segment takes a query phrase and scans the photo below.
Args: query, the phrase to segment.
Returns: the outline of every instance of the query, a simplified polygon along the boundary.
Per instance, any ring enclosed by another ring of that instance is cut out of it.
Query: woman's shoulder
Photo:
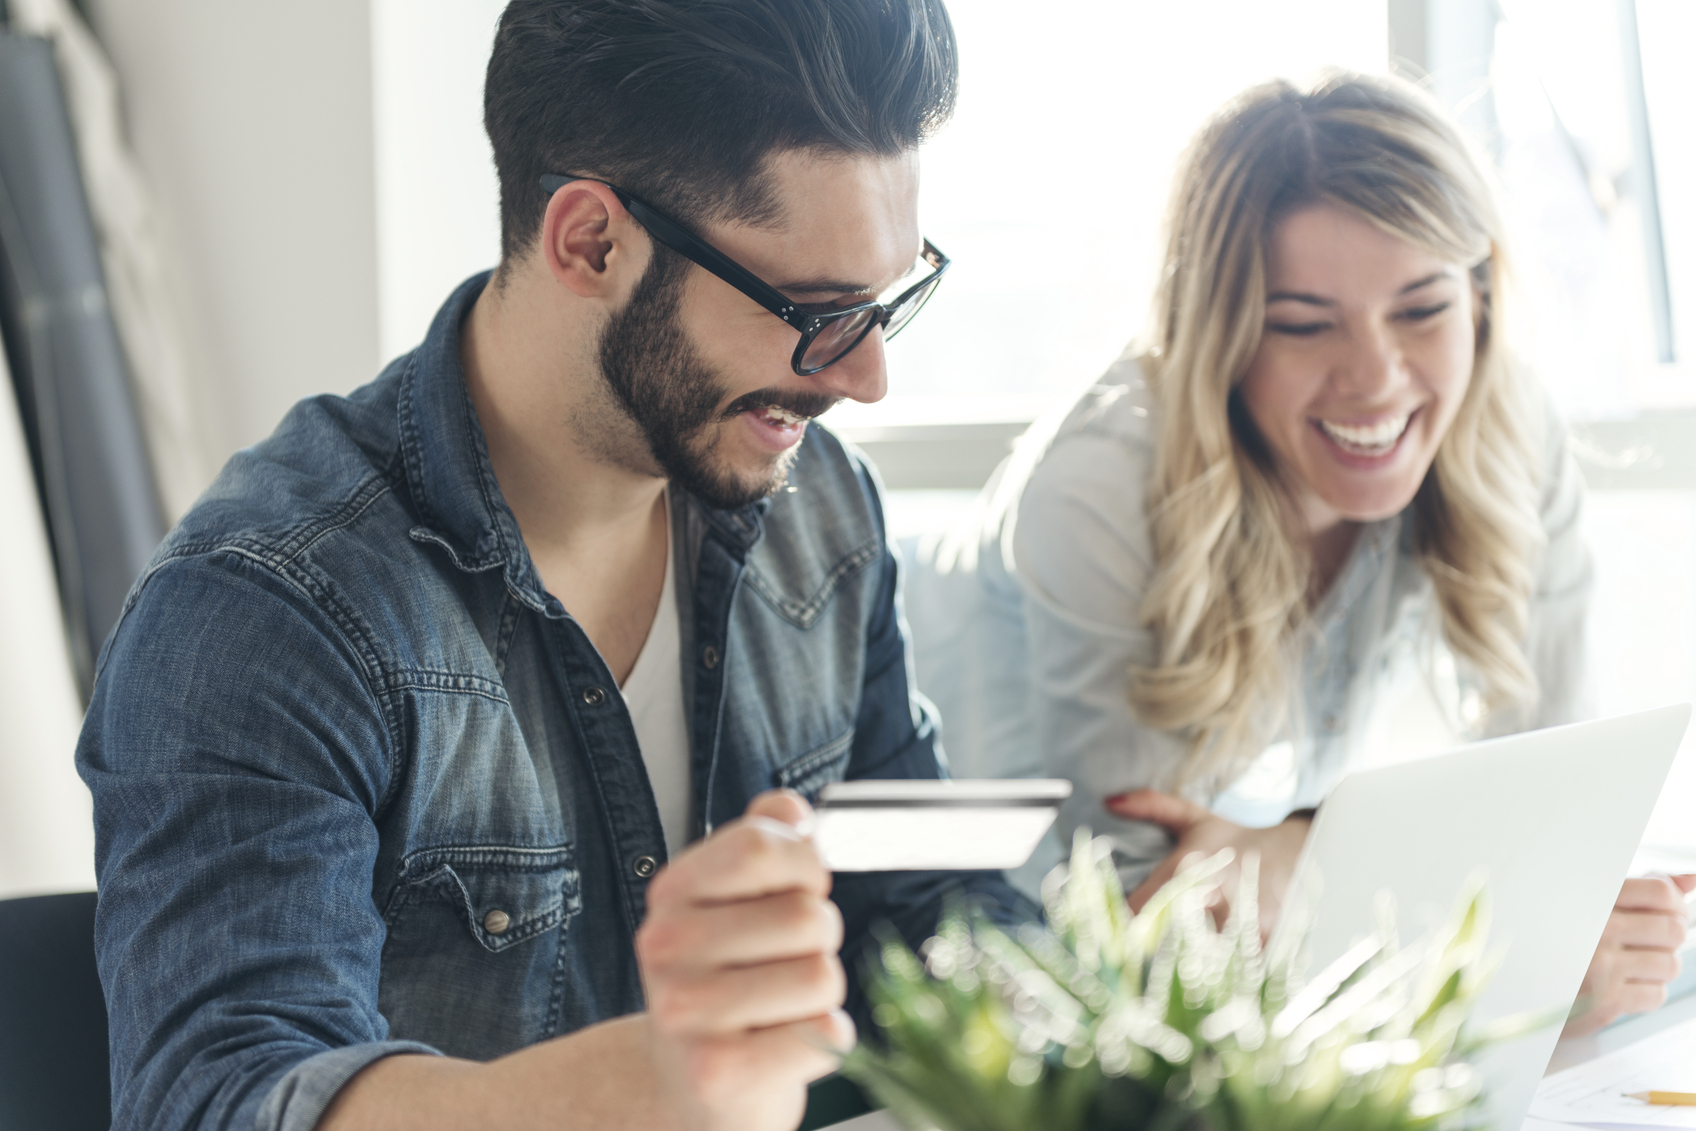
[[[1019,491],[1009,543],[1016,571],[1027,584],[1059,594],[1076,590],[1103,599],[1112,593],[1140,592],[1151,566],[1151,540],[1147,518],[1147,489],[1152,470],[1158,415],[1139,360],[1127,356],[1114,364],[1055,419],[1047,435],[1029,437],[1028,464]]]
[[[1134,494],[1139,502],[1152,465],[1159,414],[1140,359],[1129,355],[1119,359],[1064,407],[1034,424],[1016,446],[1007,466],[1008,478],[1016,480],[1022,496],[1034,490],[1045,493],[1106,484],[1116,492]]]
[[[1145,378],[1144,366],[1138,358],[1126,355],[1088,386],[1050,425],[1046,434],[1027,435],[1029,468],[1022,494],[1024,505],[1085,497],[1102,497],[1108,510],[1125,518],[1141,516],[1155,452],[1159,410]]]
[[[1143,359],[1128,353],[1116,361],[1098,378],[1085,388],[1060,418],[1054,431],[1053,445],[1081,438],[1095,438],[1111,441],[1125,448],[1128,456],[1152,455],[1157,423],[1158,411],[1153,393],[1148,384]]]
[[[987,563],[993,576],[1027,575],[1035,560],[1058,560],[1107,542],[1127,542],[1140,549],[1145,540],[1145,494],[1153,458],[1156,410],[1139,361],[1127,355],[1067,402],[1036,421],[1018,440],[962,520],[930,541],[920,554],[934,569],[947,572],[961,567],[981,572]],[[1025,543],[1023,568],[1015,564],[1015,543]],[[1034,555],[1028,549],[1034,540],[1044,551]]]

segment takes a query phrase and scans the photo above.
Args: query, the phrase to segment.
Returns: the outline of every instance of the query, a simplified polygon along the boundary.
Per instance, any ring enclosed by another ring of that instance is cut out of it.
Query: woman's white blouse
[[[1155,640],[1138,615],[1154,567],[1145,496],[1152,467],[1157,412],[1134,359],[1113,366],[1063,417],[1031,428],[980,495],[963,524],[919,543],[905,593],[919,686],[939,706],[952,773],[958,777],[1056,776],[1072,779],[1076,789],[1045,849],[1016,877],[1029,887],[1053,864],[1079,825],[1114,837],[1125,882],[1134,883],[1170,848],[1164,831],[1114,817],[1102,806],[1105,797],[1144,786],[1172,788],[1186,747],[1175,735],[1139,724],[1127,700],[1128,668],[1155,660]],[[1274,825],[1293,810],[1317,805],[1346,771],[1447,747],[1464,736],[1532,729],[1585,717],[1588,704],[1584,636],[1592,567],[1579,530],[1583,483],[1565,445],[1565,430],[1550,416],[1541,514],[1547,537],[1531,608],[1528,652],[1542,692],[1536,708],[1466,726],[1468,690],[1441,638],[1431,587],[1413,554],[1404,513],[1367,526],[1313,617],[1289,725],[1238,779],[1217,792],[1191,786],[1191,798],[1244,825]]]

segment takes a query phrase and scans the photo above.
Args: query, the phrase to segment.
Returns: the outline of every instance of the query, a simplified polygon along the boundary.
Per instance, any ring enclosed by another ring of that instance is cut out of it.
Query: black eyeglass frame
[[[793,372],[804,377],[817,373],[851,353],[874,328],[886,327],[895,311],[929,287],[933,291],[952,261],[925,238],[921,256],[934,270],[887,304],[872,300],[821,313],[804,312],[779,291],[665,215],[621,188],[596,178],[576,175],[544,174],[540,179],[541,187],[551,195],[574,181],[592,180],[605,185],[654,239],[720,278],[798,331],[801,336],[791,361]],[[822,365],[809,367],[804,364],[806,351],[828,325],[874,308],[876,312],[852,343]],[[918,312],[917,307],[887,336],[892,337]]]

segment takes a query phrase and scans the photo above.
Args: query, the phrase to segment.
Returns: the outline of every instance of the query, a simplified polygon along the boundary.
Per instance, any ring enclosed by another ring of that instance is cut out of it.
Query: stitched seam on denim
[[[408,479],[414,486],[414,500],[421,517],[438,526],[440,522],[424,492],[425,483],[421,454],[422,443],[412,407],[418,376],[418,351],[414,351],[409,357],[401,379],[398,400],[398,426]]]
[[[444,863],[456,863],[472,866],[495,866],[532,874],[559,869],[571,869],[575,859],[575,845],[568,844],[542,847],[532,847],[517,845],[450,845],[419,849],[406,855],[401,862],[400,878],[407,880],[409,868],[427,866],[432,870]]]
[[[397,441],[396,448],[381,472],[384,479],[389,483],[391,491],[400,497],[402,489],[408,487],[403,446]],[[408,497],[411,491],[407,491]]]
[[[288,532],[281,541],[264,540],[247,535],[187,542],[173,547],[169,555],[155,563],[145,577],[173,561],[225,552],[238,553],[280,573],[292,565],[309,549],[325,536],[352,525],[372,506],[392,490],[379,473],[363,481],[354,494],[329,515],[306,522]]]
[[[509,701],[503,687],[495,682],[474,674],[403,667],[388,674],[386,686],[389,690],[397,692],[406,690],[452,694],[468,694],[487,698],[506,705]]]
[[[567,948],[564,944],[564,936],[569,930],[569,920],[562,932],[561,944],[556,947],[554,966],[552,974],[547,1011],[541,1026],[542,1032],[545,1036],[557,1036],[565,996],[566,974],[569,958]]]
[[[462,380],[458,385],[464,408],[464,423],[466,444],[476,462],[477,482],[487,516],[503,562],[510,564],[513,557],[512,548],[506,540],[493,495],[489,489],[493,471],[484,458],[478,440],[478,428],[474,406],[471,401],[468,389]]]
[[[346,501],[328,515],[308,521],[290,531],[270,552],[285,560],[297,559],[326,535],[354,524],[372,505],[391,492],[391,486],[381,473],[374,473],[360,482],[358,487]]]
[[[847,578],[867,565],[877,557],[883,545],[881,539],[872,539],[846,555],[830,572],[813,595],[804,602],[796,602],[784,596],[763,574],[757,566],[751,566],[743,573],[747,582],[773,609],[799,627],[808,628],[815,622],[819,614]]]
[[[367,667],[367,677],[383,707],[391,738],[388,785],[374,810],[380,814],[401,788],[405,770],[404,753],[408,749],[405,718],[399,693],[386,690],[388,677],[375,643],[375,635],[354,609],[348,606],[318,577],[301,563],[290,561],[288,569],[301,575],[303,585],[316,592],[315,599],[326,609],[353,641]]]
[[[773,772],[780,785],[786,786],[809,775],[814,771],[840,758],[851,745],[855,732],[852,727],[847,731]]]
[[[435,531],[425,526],[414,526],[408,532],[408,537],[415,542],[436,546],[446,553],[455,567],[466,573],[481,573],[501,568],[504,563],[498,558],[485,562],[469,561],[462,558],[452,544],[444,537]]]
[[[388,677],[374,643],[374,635],[355,611],[345,605],[314,572],[295,559],[278,559],[257,555],[234,542],[223,547],[225,551],[253,558],[296,586],[337,626],[364,666],[364,676],[374,699],[380,704],[391,743],[387,758],[388,784],[374,806],[373,815],[380,816],[401,786],[404,768],[403,753],[406,748],[406,727],[398,695],[387,690]]]
[[[193,553],[185,548],[154,564],[134,586],[129,604],[133,605],[143,587],[167,565],[188,561],[192,557],[208,557],[215,554],[228,554],[250,560],[300,591],[318,611],[327,616],[360,661],[366,686],[382,713],[391,745],[387,756],[389,784],[374,806],[373,815],[379,815],[399,787],[401,752],[404,748],[404,724],[393,698],[384,689],[383,667],[370,640],[370,632],[344,609],[339,601],[322,591],[309,571],[293,560],[281,560],[243,544],[244,539],[211,544]]]
[[[494,659],[497,673],[504,680],[507,658],[515,636],[520,614],[521,602],[517,601],[511,592],[503,588],[501,600],[502,604],[497,633]]]

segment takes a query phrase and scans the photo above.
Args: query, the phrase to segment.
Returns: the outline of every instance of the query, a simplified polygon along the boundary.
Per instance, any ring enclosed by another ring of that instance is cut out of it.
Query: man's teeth
[[[1405,414],[1397,417],[1388,418],[1374,425],[1366,426],[1351,426],[1320,420],[1319,425],[1329,437],[1347,450],[1363,454],[1382,454],[1390,450],[1405,432],[1411,414]]]
[[[764,414],[767,418],[777,423],[788,425],[804,424],[809,418],[805,416],[794,413],[775,405],[765,407]]]

